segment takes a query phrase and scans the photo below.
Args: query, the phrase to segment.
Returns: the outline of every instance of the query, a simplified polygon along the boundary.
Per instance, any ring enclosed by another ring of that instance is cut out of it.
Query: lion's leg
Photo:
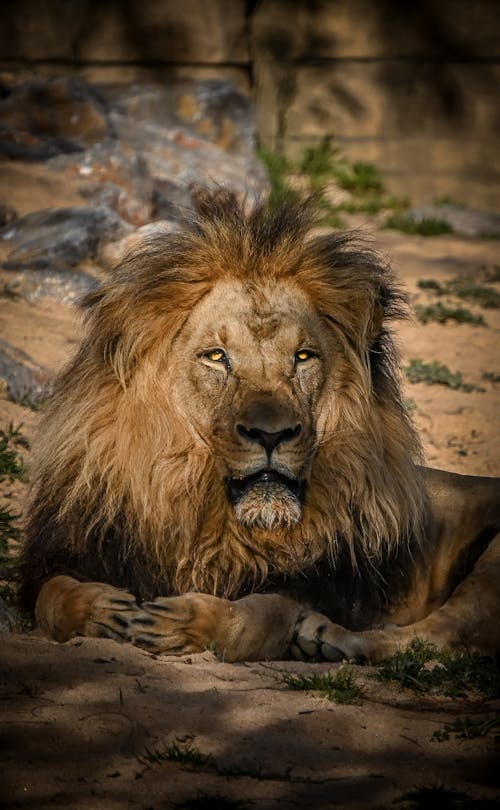
[[[100,637],[107,637],[123,640],[127,638],[127,629],[131,615],[138,616],[142,614],[133,596],[129,593],[104,583],[82,583],[71,577],[61,575],[51,579],[42,587],[36,604],[35,613],[38,626],[48,635],[61,643],[77,635]]]
[[[320,654],[328,660],[354,659],[359,658],[375,663],[393,654],[416,638],[427,639],[440,649],[447,648],[474,650],[487,654],[492,654],[500,650],[500,623],[498,619],[500,604],[500,534],[497,534],[471,572],[456,588],[444,605],[421,620],[407,626],[359,632],[352,632],[330,622],[320,615],[312,613],[299,622],[297,633],[297,647],[307,657]]]
[[[142,617],[137,620],[132,616],[129,638],[137,645],[158,653],[171,653],[178,654],[212,649],[227,661],[254,660],[277,660],[289,657],[289,650],[297,623],[303,610],[299,604],[288,598],[275,594],[254,594],[236,601],[232,601],[205,594],[190,593],[175,597],[161,598],[141,606],[147,614],[149,622]]]

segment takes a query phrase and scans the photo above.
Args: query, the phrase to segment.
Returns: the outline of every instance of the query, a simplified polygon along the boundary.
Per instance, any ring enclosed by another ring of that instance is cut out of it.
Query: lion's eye
[[[227,365],[229,361],[226,353],[221,348],[217,348],[204,352],[202,356],[206,359],[212,362],[218,363],[222,363]]]
[[[295,353],[295,362],[300,363],[305,362],[310,359],[317,356],[316,353],[311,350],[307,349],[301,349]]]

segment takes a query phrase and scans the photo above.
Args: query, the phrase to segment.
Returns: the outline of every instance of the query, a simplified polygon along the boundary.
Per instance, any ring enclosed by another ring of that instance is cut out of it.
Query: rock
[[[59,270],[74,266],[86,259],[94,258],[102,244],[124,236],[132,230],[115,212],[105,206],[93,207],[48,209],[27,214],[2,232],[2,240],[11,240],[15,245],[3,265],[7,269],[31,268]]]
[[[28,269],[24,268],[18,272],[8,271],[12,276],[7,285],[9,289],[13,290],[14,294],[30,301],[34,301],[44,297],[50,297],[65,303],[72,303],[79,300],[83,295],[95,287],[99,282],[98,278],[90,273],[83,270],[60,268],[54,271],[49,269]]]
[[[123,239],[108,244],[103,247],[100,256],[100,260],[103,266],[108,269],[112,269],[118,265],[125,257],[128,252],[142,241],[152,236],[169,234],[179,229],[179,225],[175,221],[169,220],[158,220],[139,228],[133,233]]]
[[[47,396],[51,379],[49,371],[35,362],[27,353],[13,346],[4,339],[0,339],[0,378],[6,383],[9,399],[17,403],[35,407]]]
[[[111,106],[110,119],[118,136],[128,141],[130,123],[151,124],[171,132],[181,129],[196,139],[200,138],[214,144],[225,151],[245,157],[253,156],[256,143],[256,126],[254,105],[250,98],[229,81],[218,79],[197,81],[185,79],[172,82],[167,85],[155,85],[133,84],[102,88]]]
[[[62,77],[50,79],[35,79],[16,87],[0,101],[0,152],[12,158],[28,160],[46,160],[59,153],[74,152],[108,137],[111,133],[103,102],[93,88],[82,80],[74,77]]]
[[[98,205],[105,205],[114,210],[126,221],[136,226],[143,225],[151,219],[153,208],[153,182],[144,159],[133,147],[116,141],[109,141],[102,144],[97,144],[76,155],[60,155],[49,161],[48,166],[57,171],[64,170],[77,175],[81,180],[80,192],[82,196]]]
[[[418,222],[424,219],[432,219],[446,222],[452,227],[454,232],[464,236],[477,237],[500,236],[500,214],[490,213],[451,204],[443,204],[445,205],[424,206],[413,208],[408,212],[408,216]]]

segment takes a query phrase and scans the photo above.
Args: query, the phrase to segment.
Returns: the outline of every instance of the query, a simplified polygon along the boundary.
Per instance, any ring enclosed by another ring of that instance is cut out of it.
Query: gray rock
[[[1,238],[5,241],[11,241],[15,246],[8,256],[3,266],[7,269],[33,268],[59,270],[74,266],[86,259],[93,259],[97,254],[101,244],[123,237],[133,229],[114,212],[105,206],[92,207],[48,209],[27,214],[2,231]]]
[[[256,144],[256,120],[254,104],[251,99],[230,81],[219,79],[199,80],[183,79],[164,84],[133,84],[102,87],[101,89],[111,106],[110,120],[117,135],[124,140],[129,140],[129,127],[131,122],[153,124],[165,132],[173,132],[181,129],[195,138],[207,141],[230,153],[246,157],[253,157]]]
[[[457,234],[470,237],[500,236],[500,214],[484,212],[451,204],[414,207],[407,214],[417,222],[426,219],[431,219],[444,221],[450,225]]]
[[[104,104],[97,91],[83,80],[75,77],[56,77],[47,79],[37,78],[6,91],[5,97],[0,102],[0,152],[11,158],[26,160],[46,160],[58,154],[78,151],[111,135],[111,131]]]
[[[50,383],[52,376],[48,370],[38,364],[25,352],[13,346],[5,340],[0,339],[0,377],[6,384],[9,398],[14,402],[35,407],[48,395]]]

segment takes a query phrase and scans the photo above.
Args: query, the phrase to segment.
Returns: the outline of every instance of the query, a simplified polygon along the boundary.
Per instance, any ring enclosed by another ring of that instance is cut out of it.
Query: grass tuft
[[[285,674],[283,677],[283,683],[291,689],[303,691],[319,691],[321,695],[334,702],[340,704],[356,704],[360,703],[363,696],[363,691],[356,683],[354,672],[349,667],[343,667],[335,673],[304,675],[299,675]]]
[[[456,297],[470,302],[486,309],[500,308],[500,293],[492,287],[487,285],[478,283],[469,273],[457,276],[443,284],[434,279],[422,279],[417,282],[419,288],[430,291],[439,296],[447,295]]]
[[[492,730],[500,728],[500,714],[496,713],[495,715],[485,716],[475,718],[463,717],[456,718],[453,722],[445,724],[444,728],[434,732],[431,739],[438,742],[442,742],[448,740],[452,734],[457,739],[472,739],[484,737]]]
[[[18,447],[20,446],[27,447],[27,442],[21,433],[22,424],[16,427],[10,422],[6,430],[0,429],[0,481],[7,479],[11,481],[16,480],[26,481],[26,468],[19,454]]]
[[[380,664],[376,677],[380,680],[396,681],[403,687],[422,693],[432,690],[450,697],[465,697],[468,691],[475,690],[483,693],[489,701],[500,697],[500,672],[497,661],[493,658],[475,653],[455,653],[438,651],[435,646],[421,639],[415,639],[406,650],[400,652]]]
[[[467,323],[478,326],[486,326],[484,319],[481,315],[476,315],[469,310],[461,307],[451,308],[439,302],[437,304],[429,305],[415,305],[414,308],[418,321],[425,325],[430,322],[437,322],[443,324],[449,321],[454,321],[458,323]]]
[[[424,236],[435,236],[452,233],[453,229],[449,223],[442,220],[431,218],[424,218],[417,220],[408,214],[393,214],[385,223],[386,228],[399,230],[408,234],[416,234]]]
[[[455,390],[460,390],[466,392],[485,392],[484,388],[480,387],[464,382],[461,372],[458,371],[454,373],[449,370],[447,366],[434,361],[426,363],[419,358],[411,358],[408,366],[404,368],[407,377],[410,383],[414,384],[423,382],[429,385],[443,385]]]
[[[164,762],[174,762],[185,768],[196,769],[210,765],[212,761],[210,757],[203,754],[190,743],[184,744],[179,744],[175,741],[161,749],[150,749],[146,748],[145,753],[141,758],[144,763],[151,764],[158,764]]]

